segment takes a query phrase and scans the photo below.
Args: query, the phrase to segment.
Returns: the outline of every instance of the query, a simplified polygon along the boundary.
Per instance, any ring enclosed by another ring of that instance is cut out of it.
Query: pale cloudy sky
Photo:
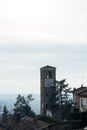
[[[70,84],[70,87],[79,87],[83,81],[84,85],[87,85],[87,28],[87,0],[0,0],[0,93],[40,93],[40,79],[39,72],[40,74],[39,68],[44,66],[49,65],[57,67],[57,81],[64,78],[68,79],[65,81]]]

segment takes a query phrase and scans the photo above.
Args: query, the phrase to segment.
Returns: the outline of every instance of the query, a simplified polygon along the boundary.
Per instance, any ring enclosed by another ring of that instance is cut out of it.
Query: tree
[[[33,99],[31,94],[25,97],[20,95],[20,93],[16,99],[16,103],[13,105],[15,106],[14,111],[14,116],[16,120],[18,120],[22,117],[27,116],[35,116],[35,113],[31,110],[30,103],[32,100],[35,100]]]
[[[70,103],[70,97],[69,96],[71,92],[71,88],[68,87],[68,84],[65,84],[66,79],[60,81],[56,81],[56,85],[57,95],[56,96],[58,97],[60,106],[64,105],[68,105],[66,104]]]
[[[7,124],[8,120],[8,111],[6,105],[4,105],[3,110],[2,118],[1,122]]]
[[[68,84],[65,84],[66,79],[64,79],[60,81],[56,81],[55,85],[56,83],[55,87],[54,85],[53,97],[51,100],[51,104],[50,102],[51,106],[51,108],[54,114],[56,112],[57,115],[58,113],[58,119],[61,118],[62,112],[66,112],[71,110],[70,109],[72,104],[72,102],[70,98],[71,88],[68,87]]]

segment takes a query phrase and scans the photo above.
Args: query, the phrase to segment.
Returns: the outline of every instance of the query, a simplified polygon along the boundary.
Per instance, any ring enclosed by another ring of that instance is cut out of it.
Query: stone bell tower
[[[50,100],[52,99],[53,87],[55,86],[56,76],[56,68],[48,65],[47,66],[40,68],[40,82],[41,96],[41,107],[40,105],[41,109],[40,107],[41,111],[41,115],[47,115],[52,116],[52,113],[50,109]]]

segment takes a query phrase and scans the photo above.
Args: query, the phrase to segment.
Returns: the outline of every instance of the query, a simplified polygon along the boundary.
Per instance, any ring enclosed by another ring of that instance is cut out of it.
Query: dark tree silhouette
[[[60,81],[56,81],[55,85],[56,84],[53,88],[54,88],[53,91],[53,95],[50,101],[50,105],[51,109],[53,112],[54,114],[55,112],[57,116],[58,114],[58,119],[62,118],[62,112],[67,112],[68,111],[69,112],[71,108],[72,102],[71,97],[70,99],[71,88],[68,87],[68,84],[65,84],[66,79],[64,79]]]
[[[5,124],[7,124],[8,120],[8,111],[6,105],[4,105],[3,110],[3,112],[1,122]]]
[[[22,117],[27,116],[35,116],[35,113],[31,110],[30,103],[32,100],[35,100],[33,99],[31,94],[26,97],[22,96],[21,97],[20,93],[16,99],[16,103],[13,105],[15,106],[14,109],[14,117],[17,121],[18,120]]]

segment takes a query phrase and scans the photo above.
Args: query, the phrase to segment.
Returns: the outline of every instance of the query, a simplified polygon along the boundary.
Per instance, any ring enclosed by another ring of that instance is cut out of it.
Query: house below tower
[[[78,110],[82,112],[83,112],[87,111],[87,87],[84,87],[82,84],[82,86],[78,88],[73,90],[73,99],[74,107]]]

